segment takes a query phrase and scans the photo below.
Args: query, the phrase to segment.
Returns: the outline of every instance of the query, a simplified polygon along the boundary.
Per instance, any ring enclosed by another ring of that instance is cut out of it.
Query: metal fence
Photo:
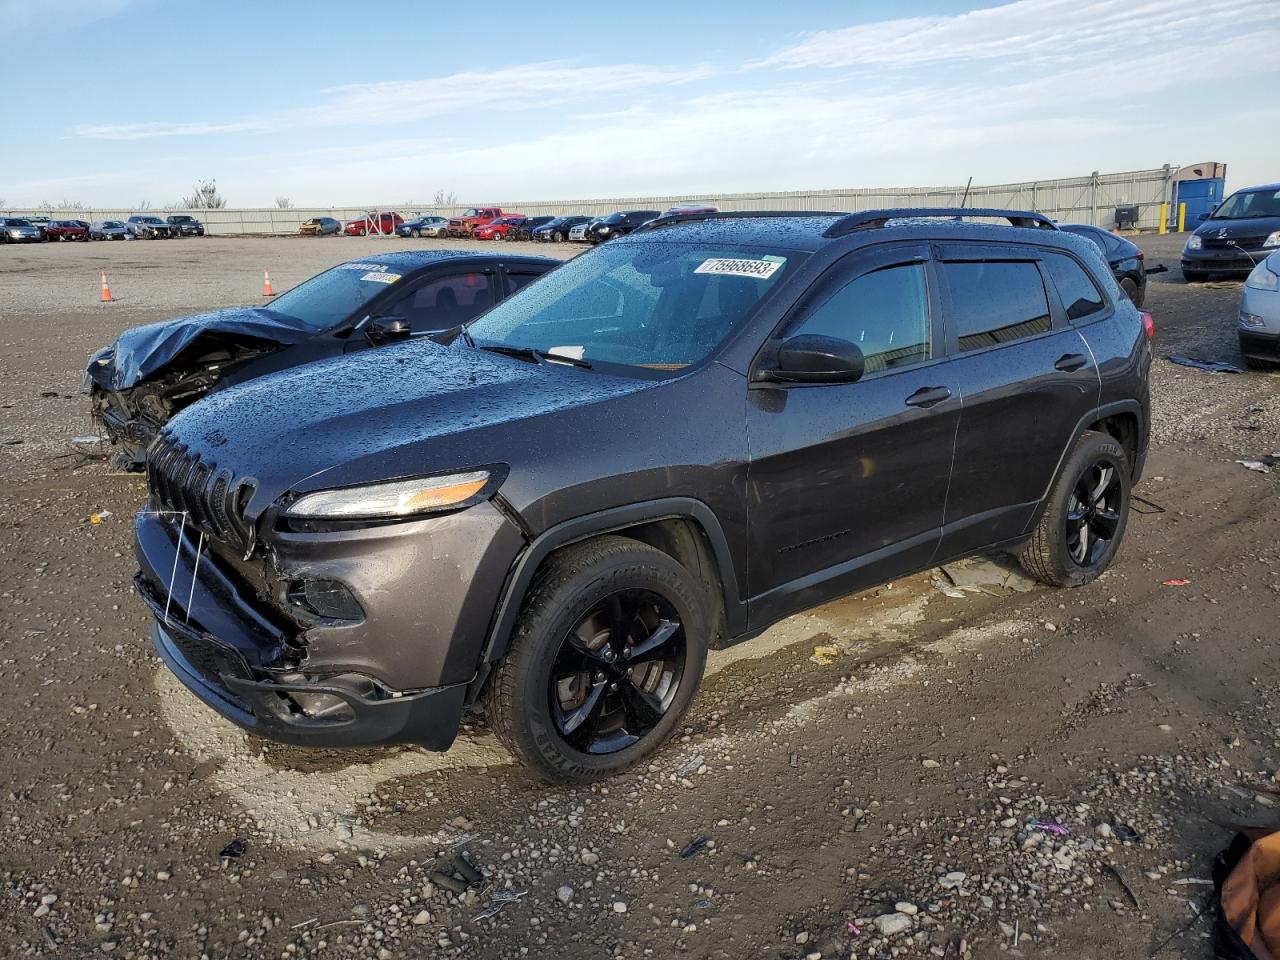
[[[993,185],[904,188],[859,188],[800,191],[656,196],[554,201],[521,201],[483,204],[531,216],[579,214],[602,215],[619,210],[644,209],[664,210],[676,203],[704,200],[724,210],[825,210],[850,212],[889,207],[957,206],[1010,208],[1037,211],[1060,221],[1089,223],[1109,228],[1114,225],[1116,206],[1137,206],[1139,228],[1157,228],[1162,204],[1170,200],[1177,164],[1157,168],[1068,178]],[[230,208],[218,210],[155,210],[141,211],[161,217],[176,213],[193,215],[203,222],[209,235],[279,235],[296,233],[301,222],[317,217],[332,217],[343,221],[360,218],[370,211],[395,210],[408,218],[421,214],[457,215],[469,205],[443,207],[419,203],[393,203],[324,208]],[[105,209],[4,211],[9,216],[44,214],[56,219],[123,220],[140,211],[122,208]]]

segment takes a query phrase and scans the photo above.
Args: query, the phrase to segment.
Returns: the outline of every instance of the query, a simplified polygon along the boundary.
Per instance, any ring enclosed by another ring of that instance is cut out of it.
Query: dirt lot
[[[1280,639],[1280,469],[1264,476],[1233,461],[1280,451],[1280,374],[1213,375],[1156,361],[1156,440],[1139,494],[1164,508],[1134,516],[1120,560],[1102,580],[1075,592],[1002,590],[946,596],[926,574],[790,619],[751,643],[715,655],[683,736],[648,767],[589,790],[549,789],[513,767],[483,729],[472,730],[446,756],[401,749],[319,754],[252,741],[196,704],[151,655],[143,606],[130,596],[132,514],[144,496],[142,480],[64,458],[68,438],[89,431],[78,384],[86,355],[131,324],[259,299],[262,266],[269,265],[278,291],[338,261],[418,240],[205,240],[0,247],[0,478],[0,730],[0,957],[305,957],[956,957],[960,939],[973,957],[1211,957],[1208,922],[1197,920],[1213,855],[1231,836],[1223,823],[1278,824],[1275,774],[1280,764],[1277,643]],[[1181,237],[1146,238],[1147,260],[1175,268],[1153,279],[1147,304],[1157,322],[1159,351],[1239,361],[1232,332],[1239,282],[1185,286],[1175,267]],[[487,874],[485,891],[460,901],[428,879],[458,849]],[[117,304],[98,304],[98,270],[108,269]],[[1031,822],[1065,825],[1066,837]],[[908,926],[886,940],[879,927]],[[239,840],[241,856],[219,855]]]

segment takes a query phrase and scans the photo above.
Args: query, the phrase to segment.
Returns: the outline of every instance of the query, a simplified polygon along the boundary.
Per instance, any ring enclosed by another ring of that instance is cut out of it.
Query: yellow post
[[[1186,204],[1184,202],[1179,203],[1178,218],[1178,233],[1184,232],[1185,228]]]
[[[1161,203],[1159,211],[1159,216],[1158,233],[1162,235],[1167,234],[1168,207],[1168,203]]]

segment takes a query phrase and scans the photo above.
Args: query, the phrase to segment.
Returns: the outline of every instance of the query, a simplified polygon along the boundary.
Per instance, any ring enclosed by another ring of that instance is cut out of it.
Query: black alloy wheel
[[[524,601],[508,649],[496,665],[480,699],[489,727],[515,757],[551,783],[584,783],[611,776],[653,755],[677,730],[697,690],[706,660],[711,610],[705,588],[682,564],[653,546],[621,536],[605,535],[558,550],[540,569]]]
[[[1080,476],[1073,491],[1065,521],[1066,545],[1073,561],[1078,567],[1091,568],[1109,550],[1119,528],[1120,476],[1115,466],[1105,461],[1099,461],[1087,468]]]
[[[1126,530],[1131,494],[1132,467],[1128,451],[1113,437],[1100,431],[1087,431],[1077,440],[1052,487],[1038,522],[1018,556],[1026,571],[1042,583],[1060,587],[1079,587],[1100,576],[1114,560]]]
[[[680,686],[685,666],[684,628],[674,607],[654,592],[634,589],[617,592],[592,608],[564,638],[551,670],[549,692],[552,715],[558,733],[570,746],[587,754],[613,754],[638,742],[656,727],[670,708]]]

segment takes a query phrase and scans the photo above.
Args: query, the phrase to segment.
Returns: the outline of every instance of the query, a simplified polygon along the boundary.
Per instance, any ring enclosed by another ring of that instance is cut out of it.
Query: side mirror
[[[411,327],[405,319],[400,317],[389,316],[376,318],[370,321],[368,328],[368,334],[372,340],[381,342],[408,338],[411,334]]]
[[[767,373],[770,379],[777,381],[803,383],[851,383],[860,379],[864,371],[864,355],[856,344],[840,338],[808,334],[793,337],[782,343],[778,350],[776,366]]]
[[[1201,212],[1197,217],[1198,222],[1203,222],[1209,219],[1210,214],[1206,212]]]

